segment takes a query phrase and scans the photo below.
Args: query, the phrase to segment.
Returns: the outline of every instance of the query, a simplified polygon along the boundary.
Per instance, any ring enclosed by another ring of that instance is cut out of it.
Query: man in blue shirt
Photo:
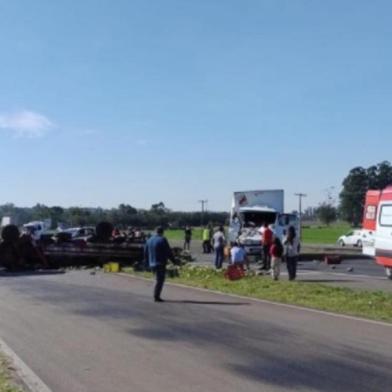
[[[156,234],[151,237],[146,243],[144,250],[145,261],[148,262],[149,266],[155,274],[156,278],[156,282],[154,290],[154,302],[164,302],[161,298],[161,294],[165,279],[166,271],[166,267],[168,259],[174,260],[173,255],[171,249],[167,240],[163,235],[164,231],[162,227],[158,227],[156,230]]]

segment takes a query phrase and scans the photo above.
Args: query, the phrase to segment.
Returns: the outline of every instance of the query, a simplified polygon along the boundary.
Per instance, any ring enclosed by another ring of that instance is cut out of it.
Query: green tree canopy
[[[343,219],[344,219],[353,225],[359,225],[362,220],[362,217],[366,192],[370,189],[383,189],[392,183],[392,168],[391,163],[387,161],[384,161],[376,165],[371,166],[367,169],[362,167],[354,167],[343,181],[343,188],[340,194],[340,211]]]

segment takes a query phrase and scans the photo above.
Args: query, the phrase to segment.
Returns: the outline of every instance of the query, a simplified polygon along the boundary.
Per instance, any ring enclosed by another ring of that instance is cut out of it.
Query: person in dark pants
[[[202,235],[203,244],[202,242],[203,249],[203,253],[205,254],[207,254],[211,253],[211,233],[209,228],[207,227],[206,226],[203,230]]]
[[[226,241],[223,226],[220,226],[217,232],[215,233],[213,237],[214,257],[214,262],[216,269],[221,269],[222,267],[223,262],[224,258],[224,248]]]
[[[145,260],[154,273],[156,278],[156,283],[154,289],[154,302],[163,302],[165,301],[161,298],[161,294],[165,280],[166,272],[166,268],[167,262],[170,258],[173,262],[174,260],[173,255],[171,249],[167,240],[163,235],[164,231],[162,227],[158,227],[156,230],[156,234],[149,238],[144,247],[144,252]]]
[[[262,236],[263,257],[263,269],[269,271],[271,267],[271,260],[270,249],[272,245],[273,239],[273,234],[272,230],[268,227],[268,224],[264,224],[264,228]]]
[[[184,231],[184,250],[186,250],[190,251],[190,245],[192,237],[192,230],[190,226],[186,226],[185,230]]]
[[[296,234],[295,228],[291,225],[288,230],[288,234],[284,240],[285,258],[289,277],[290,282],[291,281],[296,279],[297,265],[298,256],[299,252],[299,241]]]

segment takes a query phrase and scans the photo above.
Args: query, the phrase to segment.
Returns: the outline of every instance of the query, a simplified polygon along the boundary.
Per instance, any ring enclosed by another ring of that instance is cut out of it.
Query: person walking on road
[[[262,237],[263,260],[263,269],[269,271],[271,267],[271,261],[270,250],[272,243],[273,237],[273,233],[271,229],[269,228],[267,223],[265,223],[263,232]]]
[[[289,278],[290,282],[291,281],[296,279],[297,266],[297,262],[299,251],[299,241],[294,227],[290,226],[286,237],[284,241],[284,251]]]
[[[226,241],[223,226],[220,226],[218,230],[214,235],[213,237],[214,257],[214,261],[216,269],[221,269],[222,267],[224,256],[224,248]]]
[[[275,237],[273,241],[273,243],[270,250],[271,262],[271,276],[272,276],[274,280],[278,280],[280,275],[280,268],[282,260],[282,258],[284,250],[283,246],[279,238]]]
[[[156,234],[149,238],[146,243],[144,248],[144,252],[145,260],[154,273],[156,278],[156,283],[154,289],[154,302],[164,302],[161,296],[166,274],[166,267],[168,259],[174,261],[174,258],[171,249],[167,240],[163,235],[164,231],[162,227],[158,227],[156,230]]]
[[[186,226],[185,230],[184,231],[184,250],[186,250],[190,251],[190,245],[192,237],[192,230],[190,226]]]

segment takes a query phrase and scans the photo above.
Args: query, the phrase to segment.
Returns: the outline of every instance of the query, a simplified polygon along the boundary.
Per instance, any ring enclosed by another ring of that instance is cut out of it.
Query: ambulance
[[[365,204],[363,220],[363,228],[372,233],[369,237],[363,244],[363,254],[370,256],[375,257],[377,263],[385,268],[385,271],[388,278],[392,280],[392,185],[383,190],[369,190],[366,195],[366,199]]]

